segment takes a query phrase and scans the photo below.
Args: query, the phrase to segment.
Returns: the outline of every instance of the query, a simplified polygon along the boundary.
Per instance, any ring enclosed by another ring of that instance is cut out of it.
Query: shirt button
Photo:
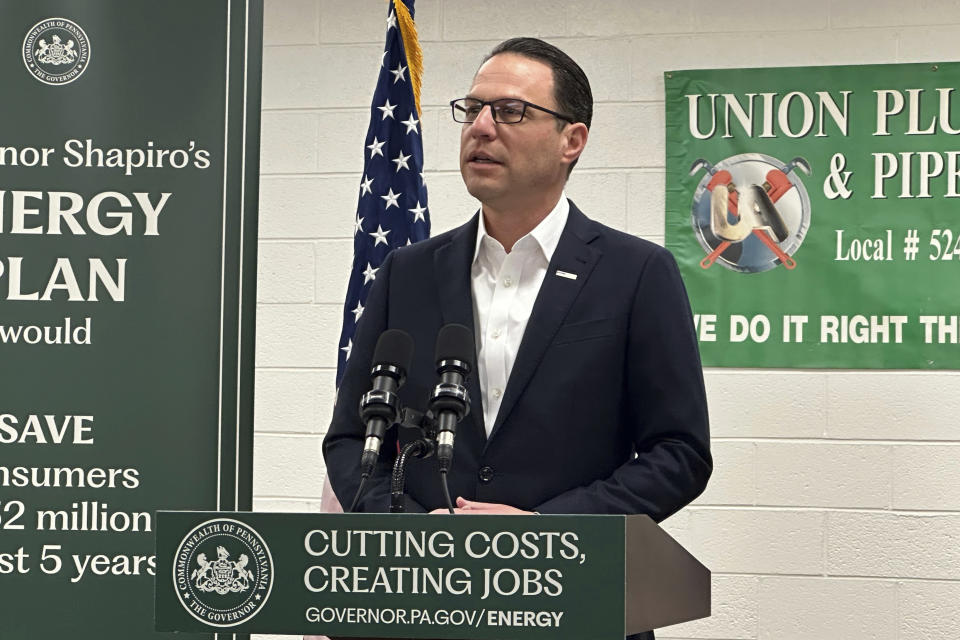
[[[489,484],[492,480],[494,476],[494,470],[489,466],[484,466],[479,469],[478,476],[479,479],[482,484]]]
[[[509,276],[507,276],[503,278],[503,285],[508,288],[512,286],[513,282],[513,279]]]
[[[492,391],[492,394],[494,398],[498,399],[500,398],[502,394],[502,390],[498,388],[494,388]]]
[[[492,333],[492,338],[497,339],[501,336],[501,330],[499,329],[495,329]]]

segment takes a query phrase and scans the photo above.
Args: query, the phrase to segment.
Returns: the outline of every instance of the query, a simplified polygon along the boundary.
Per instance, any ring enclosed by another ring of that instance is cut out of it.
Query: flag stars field
[[[425,220],[425,214],[427,211],[427,207],[422,207],[418,199],[416,207],[408,209],[408,211],[414,214],[414,222]]]
[[[383,105],[376,108],[382,112],[382,120],[388,118],[395,119],[393,111],[395,110],[397,105],[391,105],[391,104],[388,98]]]
[[[352,268],[343,309],[337,368],[338,386],[353,347],[352,338],[367,305],[367,298],[382,264],[392,250],[428,238],[430,234],[430,220],[423,169],[423,146],[419,105],[415,94],[419,92],[422,69],[422,52],[414,31],[405,33],[413,14],[414,0],[391,0],[387,11],[385,40],[377,70],[377,83],[370,101],[369,119],[363,150],[364,163],[354,222],[354,242]]]
[[[374,181],[374,178],[369,178],[364,174],[364,179],[361,183],[361,196],[368,194],[372,194],[372,190],[371,187]]]
[[[370,159],[377,155],[383,156],[382,148],[386,141],[380,142],[376,136],[375,136],[372,143],[366,147],[366,148],[371,150]]]
[[[375,239],[374,246],[381,244],[387,244],[387,236],[392,232],[389,229],[385,230],[379,224],[377,230],[368,234]]]
[[[366,269],[361,273],[364,277],[364,285],[368,284],[367,283],[375,280],[377,271],[380,269],[371,267],[372,266],[368,261]]]
[[[401,169],[409,169],[408,161],[411,156],[403,154],[402,149],[396,158],[392,159],[392,162],[396,163],[396,171],[398,174]]]
[[[399,198],[402,194],[402,192],[398,193],[394,193],[391,186],[386,195],[380,196],[386,203],[385,210],[389,209],[391,206],[399,208],[398,201]]]
[[[400,122],[407,127],[406,134],[412,133],[416,134],[418,133],[417,126],[420,122],[414,118],[413,113],[411,113],[408,119]]]

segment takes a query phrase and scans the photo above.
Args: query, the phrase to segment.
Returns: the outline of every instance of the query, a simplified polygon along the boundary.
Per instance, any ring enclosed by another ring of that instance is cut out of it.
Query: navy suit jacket
[[[591,221],[571,202],[569,217],[537,297],[489,439],[483,424],[480,389],[475,374],[469,377],[467,387],[475,407],[457,428],[454,459],[449,476],[451,495],[547,513],[646,514],[659,522],[701,494],[711,473],[707,411],[701,367],[688,300],[674,258],[662,247]],[[425,410],[430,391],[437,382],[434,357],[436,335],[445,323],[458,323],[474,328],[470,275],[479,218],[475,215],[469,224],[391,253],[378,272],[361,319],[323,450],[332,486],[342,504],[349,506],[359,483],[358,467],[365,429],[358,416],[359,399],[370,387],[370,367],[376,340],[386,328],[404,329],[413,337],[416,353],[400,395],[404,406]],[[407,472],[408,512],[445,507],[435,458],[411,461]],[[399,445],[414,439],[412,433],[390,429],[381,450],[380,464],[357,509],[377,513],[389,510],[389,471]],[[577,275],[575,279],[556,275],[558,270]]]

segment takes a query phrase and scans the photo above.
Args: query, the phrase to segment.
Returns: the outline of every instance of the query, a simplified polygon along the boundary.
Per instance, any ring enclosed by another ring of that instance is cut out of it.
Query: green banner
[[[960,302],[955,294],[960,274],[960,217],[956,212],[960,189],[960,105],[954,89],[960,84],[960,63],[682,71],[666,72],[666,244],[678,260],[693,307],[703,361],[705,366],[941,369],[960,368]]]
[[[70,638],[77,640],[145,640],[166,637],[153,630],[154,531],[157,509],[245,509],[251,502],[252,397],[262,2],[254,2],[0,0],[0,291],[0,613],[0,639]]]
[[[157,542],[157,628],[166,631],[240,630],[248,632],[366,637],[494,639],[622,639],[625,634],[625,564],[627,524],[623,516],[440,516],[424,514],[243,514],[160,512]],[[655,577],[667,591],[670,583],[659,573]]]

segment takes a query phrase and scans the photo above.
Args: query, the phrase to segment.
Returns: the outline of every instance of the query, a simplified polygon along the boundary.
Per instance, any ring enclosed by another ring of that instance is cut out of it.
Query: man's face
[[[565,184],[567,164],[562,161],[564,137],[552,115],[529,107],[522,121],[514,124],[495,123],[489,106],[484,108],[473,124],[462,124],[460,158],[460,170],[468,192],[486,205],[500,210],[537,201],[537,195]],[[495,56],[483,64],[477,73],[467,96],[486,101],[502,98],[518,98],[554,110],[558,110],[553,96],[554,86],[552,70],[546,64],[513,53],[504,53]]]

